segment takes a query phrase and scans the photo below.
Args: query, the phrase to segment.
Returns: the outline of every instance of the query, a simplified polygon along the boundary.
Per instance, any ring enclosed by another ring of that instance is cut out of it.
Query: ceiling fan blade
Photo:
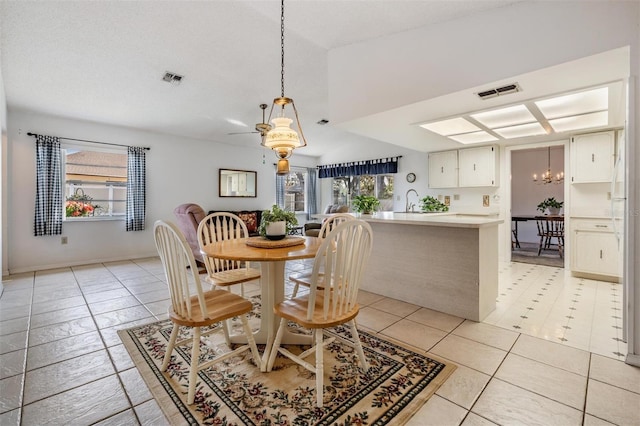
[[[227,135],[233,135],[246,134],[250,134],[261,133],[257,131],[250,131],[248,132],[235,132],[227,133]]]

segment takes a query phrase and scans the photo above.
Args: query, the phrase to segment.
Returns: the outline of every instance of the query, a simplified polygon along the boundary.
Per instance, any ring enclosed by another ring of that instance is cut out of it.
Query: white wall
[[[6,206],[7,182],[6,176],[7,164],[7,121],[6,98],[3,79],[0,66],[0,175],[1,179],[0,190],[0,206]],[[2,230],[6,229],[6,216],[2,208],[0,208],[0,270],[3,276],[8,275],[8,269],[6,243],[6,239]],[[0,294],[2,294],[3,287],[0,281]]]
[[[236,146],[209,141],[188,139],[87,122],[65,119],[9,109],[8,118],[8,193],[8,208],[4,211],[9,225],[3,229],[3,237],[7,240],[8,252],[7,269],[12,273],[104,261],[134,258],[156,255],[152,234],[153,222],[158,219],[175,221],[173,210],[179,204],[193,202],[202,206],[204,210],[268,209],[275,201],[275,181],[274,156],[268,151],[263,165],[263,149],[256,138],[256,148]],[[68,236],[68,245],[62,245],[60,236],[33,237],[33,214],[35,194],[35,140],[27,132],[129,145],[146,146],[152,148],[147,153],[147,208],[146,231],[126,233],[123,221],[104,221],[63,223],[63,235]],[[257,170],[257,198],[218,198],[218,172],[219,168]],[[300,166],[315,166],[315,159],[295,154],[291,163]]]

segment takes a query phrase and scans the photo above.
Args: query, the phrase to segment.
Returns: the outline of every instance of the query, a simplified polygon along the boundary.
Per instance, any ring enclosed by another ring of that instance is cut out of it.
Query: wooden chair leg
[[[187,404],[190,405],[194,404],[195,390],[198,373],[198,367],[200,352],[200,339],[201,335],[200,331],[200,327],[193,327],[193,344],[191,356],[191,362],[189,374],[188,385],[188,389]]]
[[[315,332],[316,358],[315,366],[316,366],[316,389],[317,397],[316,406],[322,409],[323,405],[323,386],[324,366],[323,353],[324,355],[323,334],[323,329],[316,329]]]
[[[350,330],[351,328],[351,333],[354,339],[354,346],[357,351],[358,355],[361,365],[365,372],[368,372],[369,366],[364,353],[357,329],[355,319],[349,323]]]
[[[170,337],[165,355],[161,369],[161,371],[166,371],[167,368],[170,361],[171,355],[175,346],[175,344],[179,329],[179,324],[174,324]]]

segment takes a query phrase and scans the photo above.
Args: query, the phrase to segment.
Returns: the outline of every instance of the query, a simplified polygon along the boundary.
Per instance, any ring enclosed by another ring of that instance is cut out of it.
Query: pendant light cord
[[[285,98],[284,97],[284,0],[281,0],[281,97]],[[284,110],[284,105],[282,107]]]

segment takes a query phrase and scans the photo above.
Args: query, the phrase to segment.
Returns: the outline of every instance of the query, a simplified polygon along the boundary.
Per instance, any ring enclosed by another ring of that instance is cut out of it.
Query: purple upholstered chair
[[[195,259],[197,263],[204,265],[203,258],[199,246],[197,232],[199,224],[206,216],[205,212],[199,205],[192,203],[188,203],[186,204],[182,204],[174,209],[174,213],[177,219],[177,225],[185,237],[193,253]]]

